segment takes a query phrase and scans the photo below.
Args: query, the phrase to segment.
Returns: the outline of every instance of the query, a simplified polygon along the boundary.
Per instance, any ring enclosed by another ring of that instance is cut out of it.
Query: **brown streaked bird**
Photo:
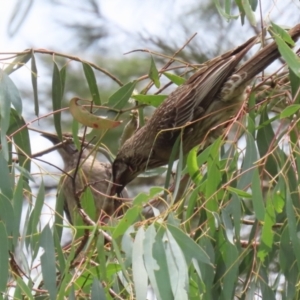
[[[182,130],[180,128],[185,127],[182,134],[184,154],[188,153],[192,148],[200,144],[202,148],[207,147],[214,139],[222,134],[223,130],[222,125],[232,118],[240,109],[246,96],[245,89],[252,79],[280,56],[276,43],[272,42],[239,67],[237,65],[253,45],[259,41],[259,37],[253,37],[240,46],[206,63],[204,68],[198,71],[174,91],[167,98],[156,110],[145,126],[136,131],[134,135],[126,141],[120,149],[113,164],[113,180],[115,184],[110,194],[118,193],[141,172],[167,164],[174,144]],[[300,23],[288,32],[294,41],[300,36]]]
[[[74,219],[77,209],[77,203],[75,199],[74,193],[78,193],[79,199],[85,188],[90,187],[94,199],[96,211],[92,219],[97,220],[100,214],[104,218],[114,215],[121,204],[121,199],[120,201],[109,198],[106,195],[112,173],[111,164],[102,162],[95,158],[96,151],[91,152],[92,148],[85,148],[80,155],[80,153],[76,148],[71,138],[67,137],[62,143],[56,135],[44,133],[41,135],[51,141],[54,145],[58,145],[57,149],[63,160],[64,164],[64,172],[69,174],[62,177],[60,183],[64,198],[64,210],[68,219],[71,224],[74,224]],[[72,176],[74,176],[75,170],[78,165],[78,171],[75,180],[75,189],[74,191]],[[123,190],[122,196],[127,198],[128,196],[127,191]]]

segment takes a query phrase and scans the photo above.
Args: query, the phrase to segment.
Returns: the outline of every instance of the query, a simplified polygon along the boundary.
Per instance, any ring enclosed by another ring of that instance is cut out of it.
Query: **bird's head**
[[[136,168],[137,165],[134,164],[130,158],[131,157],[121,157],[117,156],[113,163],[112,168],[113,180],[113,184],[111,192],[112,195],[117,193],[119,195],[127,184],[133,180],[140,172]]]
[[[117,156],[113,163],[112,167],[113,181],[112,194],[120,194],[120,193],[126,185],[134,179],[141,173],[145,170],[147,162],[147,157],[139,156],[137,153],[133,154],[125,153],[128,155],[124,155],[124,152],[120,151]]]

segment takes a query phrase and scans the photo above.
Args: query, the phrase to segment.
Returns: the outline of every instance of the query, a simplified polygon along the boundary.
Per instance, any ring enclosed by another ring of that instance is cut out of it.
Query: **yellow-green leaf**
[[[82,99],[75,97],[73,98],[72,98],[69,105],[69,109],[73,117],[80,123],[86,126],[96,129],[107,129],[114,128],[120,125],[122,121],[116,121],[99,117],[91,113],[84,107],[79,104],[78,105],[78,101]],[[89,101],[87,100],[82,100],[85,101]]]
[[[133,98],[139,102],[143,104],[151,105],[152,106],[157,107],[165,100],[167,96],[165,95],[145,95],[139,94],[137,95],[133,95],[132,98]]]

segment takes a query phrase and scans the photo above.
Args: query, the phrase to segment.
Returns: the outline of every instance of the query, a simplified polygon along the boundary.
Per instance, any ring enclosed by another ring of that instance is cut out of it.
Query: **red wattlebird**
[[[252,79],[280,56],[276,43],[274,42],[263,48],[255,55],[238,68],[238,64],[253,45],[260,40],[254,36],[242,45],[210,61],[183,84],[170,94],[166,100],[158,107],[147,123],[122,145],[113,164],[113,180],[115,184],[112,189],[111,194],[118,193],[141,172],[167,164],[174,144],[179,135],[182,134],[182,147],[185,154],[197,145],[202,144],[203,149],[209,145],[214,139],[222,134],[224,126],[222,125],[235,116],[241,107],[245,98],[245,89]],[[288,32],[294,41],[300,36],[300,23]]]

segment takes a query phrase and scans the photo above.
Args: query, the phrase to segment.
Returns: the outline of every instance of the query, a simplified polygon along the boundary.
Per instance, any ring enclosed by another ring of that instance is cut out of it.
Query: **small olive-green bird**
[[[240,109],[246,97],[245,89],[252,79],[280,56],[276,43],[272,42],[239,67],[238,65],[251,47],[259,41],[259,37],[253,37],[240,46],[208,62],[185,82],[169,95],[167,99],[158,107],[152,116],[143,127],[138,130],[122,145],[113,163],[113,180],[114,184],[111,194],[120,193],[126,185],[130,182],[139,174],[147,169],[152,169],[167,164],[175,142],[181,133],[183,153],[187,154],[191,149],[200,144],[202,148],[207,147],[217,137],[223,133],[224,126]],[[300,23],[288,32],[294,41],[300,36]]]

